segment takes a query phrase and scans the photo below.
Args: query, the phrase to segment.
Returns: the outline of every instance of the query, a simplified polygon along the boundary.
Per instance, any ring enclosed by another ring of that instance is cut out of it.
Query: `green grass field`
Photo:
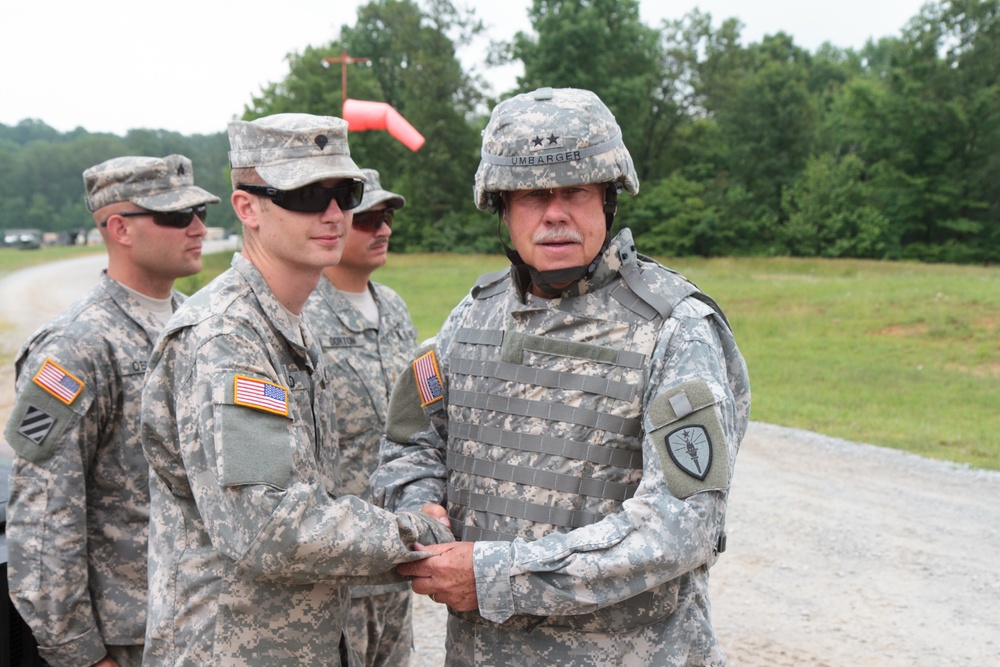
[[[103,246],[52,246],[33,250],[24,250],[13,248],[0,248],[0,275],[38,264],[70,258],[81,255],[105,252]]]
[[[817,431],[827,435],[901,449],[927,456],[1000,470],[1000,268],[840,260],[756,259],[660,259],[688,277],[724,306],[751,371],[754,420]],[[478,275],[507,266],[504,256],[418,254],[393,256],[374,278],[396,289],[408,303],[421,338],[435,334],[451,308],[465,295]],[[205,257],[205,272],[177,284],[182,291],[191,292],[229,266],[229,254]]]
[[[753,394],[752,419],[902,449],[928,456],[1000,470],[1000,269],[990,268],[836,260],[756,259],[660,260],[684,274],[720,302],[729,317],[750,369]],[[421,336],[435,334],[448,311],[466,292],[479,273],[504,267],[505,258],[408,255],[395,257],[376,277],[399,291],[409,305]]]

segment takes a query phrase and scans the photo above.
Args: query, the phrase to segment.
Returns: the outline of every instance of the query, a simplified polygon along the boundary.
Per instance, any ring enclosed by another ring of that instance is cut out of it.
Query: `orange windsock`
[[[412,151],[417,151],[425,142],[425,138],[388,103],[347,99],[343,103],[343,118],[349,123],[349,131],[386,130]]]

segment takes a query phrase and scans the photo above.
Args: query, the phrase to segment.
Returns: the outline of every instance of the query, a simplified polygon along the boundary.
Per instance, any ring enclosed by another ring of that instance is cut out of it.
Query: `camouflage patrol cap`
[[[192,164],[190,158],[175,154],[161,158],[141,156],[129,156],[113,158],[89,168],[83,172],[87,209],[92,212],[111,204],[128,201],[150,211],[174,211],[209,203],[219,203],[221,199],[194,185]]]
[[[380,179],[379,172],[373,169],[366,168],[361,170],[366,179],[366,183],[362,200],[359,206],[354,209],[354,214],[359,213],[369,210],[382,203],[386,203],[388,208],[399,210],[405,206],[405,200],[402,196],[383,189],[380,183]]]
[[[348,122],[340,118],[297,113],[283,113],[260,118],[253,121],[231,121],[228,126],[231,149],[228,155],[232,169],[254,167],[267,184],[278,189],[291,190],[326,179],[347,178],[364,181],[365,177],[351,158],[347,138]]]
[[[619,182],[632,194],[638,193],[639,182],[629,153],[622,140],[621,130],[609,108],[591,91],[568,88],[555,89],[546,87],[512,97],[499,103],[494,109],[489,122],[484,130],[480,164],[475,176],[474,195],[478,209],[496,211],[489,194],[515,190],[564,187],[595,183]]]

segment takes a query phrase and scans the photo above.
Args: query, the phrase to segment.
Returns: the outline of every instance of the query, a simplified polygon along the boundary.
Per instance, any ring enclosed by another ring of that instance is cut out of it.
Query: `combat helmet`
[[[483,132],[481,161],[475,176],[474,195],[478,209],[496,212],[500,203],[497,195],[506,191],[542,188],[553,188],[596,183],[615,183],[633,195],[638,193],[639,183],[631,157],[623,142],[621,130],[609,108],[592,91],[569,88],[555,89],[546,87],[499,102]]]
[[[610,234],[617,207],[617,196],[622,188],[634,196],[639,191],[639,181],[630,155],[623,142],[621,129],[608,107],[590,90],[545,87],[504,100],[495,107],[483,134],[480,164],[475,175],[474,196],[477,208],[499,214],[498,233],[505,252],[515,267],[526,267],[519,254],[507,245],[501,232],[504,209],[503,193],[516,190],[548,189],[593,184],[606,184],[604,210],[606,222],[606,236],[602,248],[587,266],[540,272],[530,266],[526,266],[534,283],[550,294],[559,293],[552,285],[576,281],[592,273],[610,242]]]

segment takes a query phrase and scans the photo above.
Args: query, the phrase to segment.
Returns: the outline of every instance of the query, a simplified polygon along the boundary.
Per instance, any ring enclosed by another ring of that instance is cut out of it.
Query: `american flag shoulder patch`
[[[85,386],[83,382],[51,360],[47,358],[33,379],[36,384],[66,405],[71,405],[79,395]]]
[[[234,375],[234,404],[288,417],[288,390],[284,387],[264,380],[242,375]]]
[[[422,406],[426,406],[443,398],[443,385],[434,351],[432,350],[415,360],[412,364],[419,393],[421,397]]]

